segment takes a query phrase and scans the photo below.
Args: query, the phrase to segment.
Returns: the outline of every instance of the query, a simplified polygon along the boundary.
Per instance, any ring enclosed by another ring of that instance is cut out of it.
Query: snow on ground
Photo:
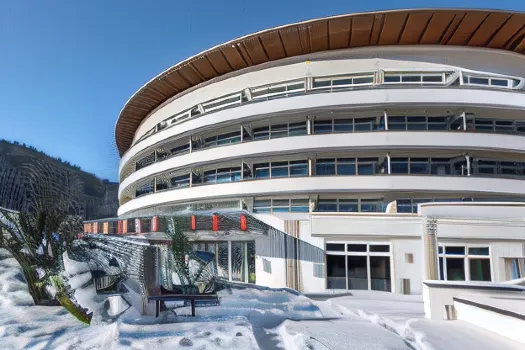
[[[247,289],[220,292],[221,306],[197,307],[197,318],[182,316],[189,313],[189,308],[175,309],[176,313],[166,312],[159,318],[141,316],[134,308],[129,308],[115,323],[83,325],[61,307],[34,306],[18,263],[5,251],[0,249],[0,349],[54,349],[61,350],[80,349],[145,349],[149,350],[170,348],[181,349],[285,349],[295,350],[376,349],[415,349],[419,350],[442,349],[523,349],[520,344],[461,321],[432,321],[424,319],[422,296],[406,296],[379,292],[357,291],[316,296],[312,299],[282,291]],[[86,267],[67,260],[69,277],[81,276],[86,271]],[[94,297],[89,288],[76,290],[82,294],[78,299],[89,299]],[[116,314],[123,306],[118,300],[110,309]],[[96,308],[98,304],[94,302],[92,307]]]
[[[334,309],[338,310],[344,315],[352,318],[357,316],[372,323],[380,326],[401,338],[412,348],[425,350],[440,349],[452,350],[457,349],[492,349],[496,350],[507,349],[523,349],[523,344],[516,342],[492,332],[482,329],[463,321],[436,321],[425,319],[424,314],[422,296],[407,296],[381,292],[367,291],[352,291],[353,296],[348,296],[330,299],[327,301]]]
[[[176,309],[177,315],[168,311],[158,318],[141,316],[133,307],[129,309],[113,324],[97,324],[89,326],[82,324],[61,307],[34,306],[19,265],[6,251],[0,249],[0,349],[149,349],[179,348],[198,349],[259,349],[276,348],[281,341],[278,336],[267,331],[278,326],[287,318],[299,320],[317,318],[322,316],[318,308],[306,297],[293,295],[284,291],[263,291],[252,289],[225,291],[220,292],[221,306],[197,307],[197,317],[184,317],[190,312],[189,308]],[[81,276],[85,273],[85,267],[65,258],[69,277]],[[88,287],[75,290],[75,293],[84,293],[77,298],[85,300],[93,297]],[[90,306],[94,308],[99,304],[94,302]],[[78,285],[84,281],[79,277]]]

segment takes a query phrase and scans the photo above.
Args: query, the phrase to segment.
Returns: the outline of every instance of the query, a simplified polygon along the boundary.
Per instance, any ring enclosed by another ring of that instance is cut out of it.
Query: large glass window
[[[346,289],[346,285],[345,262],[346,256],[342,255],[332,255],[326,254],[327,266],[327,289]]]
[[[275,162],[254,164],[254,168],[255,178],[266,178],[270,177],[275,178],[283,177],[308,176],[308,164],[307,160],[298,160],[296,161],[279,161]]]
[[[257,197],[254,201],[254,205],[253,212],[257,213],[284,212],[307,213],[309,212],[309,198],[285,199],[257,199]]]
[[[391,276],[390,245],[385,244],[347,243],[329,242],[326,245],[327,255],[328,289],[370,290],[387,291],[391,291]]]
[[[223,168],[215,169],[204,172],[204,183],[210,184],[211,183],[222,183],[229,182],[240,181],[241,175],[241,167],[232,167],[228,168]]]
[[[359,290],[368,290],[368,277],[367,260],[367,256],[347,256],[348,272],[347,270],[348,280],[348,289]]]
[[[444,280],[471,281],[492,281],[489,247],[485,246],[467,246],[445,245],[440,245],[439,250],[440,274],[440,278]]]
[[[378,162],[378,158],[359,158],[358,157],[357,162],[358,175],[375,175],[377,166]]]

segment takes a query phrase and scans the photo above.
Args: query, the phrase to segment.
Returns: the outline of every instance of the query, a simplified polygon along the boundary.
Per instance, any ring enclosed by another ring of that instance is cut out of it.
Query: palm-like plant
[[[201,260],[197,257],[190,241],[184,233],[184,227],[181,218],[176,217],[168,218],[168,234],[171,235],[172,241],[172,251],[174,258],[174,271],[179,277],[183,294],[198,294],[198,288],[196,284],[201,278],[209,263]],[[198,263],[198,267],[192,271],[190,264],[191,260]]]

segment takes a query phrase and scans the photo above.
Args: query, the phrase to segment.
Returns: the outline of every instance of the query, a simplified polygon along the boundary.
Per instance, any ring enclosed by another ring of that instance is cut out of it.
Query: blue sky
[[[240,36],[270,27],[323,16],[383,9],[423,7],[495,8],[525,11],[525,0],[475,1],[428,0],[396,1],[299,1],[279,0],[251,1],[244,0],[230,1],[157,1],[113,0],[57,1],[0,0],[0,138],[25,142],[54,156],[58,156],[102,177],[117,181],[118,159],[113,132],[116,119],[123,105],[134,92],[155,75],[179,61],[210,47]]]

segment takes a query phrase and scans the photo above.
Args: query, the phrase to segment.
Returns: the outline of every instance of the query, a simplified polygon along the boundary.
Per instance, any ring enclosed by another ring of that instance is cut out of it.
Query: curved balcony
[[[165,119],[161,121],[139,138],[134,144],[138,143],[151,136],[163,130],[174,126],[193,118],[199,117],[207,113],[238,106],[242,104],[265,101],[278,98],[284,98],[307,94],[317,93],[336,92],[347,90],[398,87],[438,87],[463,86],[473,88],[521,91],[525,86],[525,78],[475,71],[450,67],[448,68],[422,68],[409,70],[389,69],[324,76],[311,76],[288,81],[281,81],[255,87],[248,87],[240,91],[233,92],[198,104]]]
[[[293,141],[288,138],[282,138],[235,144],[220,147],[205,149],[173,157],[150,165],[135,172],[121,182],[119,189],[119,196],[131,186],[136,183],[166,172],[186,168],[197,167],[208,164],[252,157],[260,157],[301,152],[306,153],[310,152],[323,153],[335,151],[378,150],[386,150],[393,151],[401,149],[406,150],[458,150],[483,151],[513,153],[525,153],[525,144],[523,136],[473,133],[425,132],[388,132],[384,131],[375,133],[337,134],[294,136]]]
[[[196,201],[229,198],[236,198],[288,194],[327,193],[342,193],[387,192],[391,191],[402,192],[431,192],[468,194],[511,195],[525,196],[525,181],[516,179],[489,178],[468,176],[420,176],[414,175],[364,176],[326,176],[268,179],[263,180],[235,182],[192,187],[181,188],[174,191],[163,191],[142,196],[131,200],[120,206],[118,213],[119,216],[135,210],[170,203],[187,203]]]
[[[345,91],[335,93],[319,94],[267,101],[263,103],[247,104],[232,109],[220,110],[188,121],[179,125],[175,128],[169,128],[148,138],[131,148],[121,159],[120,171],[139,153],[154,147],[160,147],[166,140],[184,136],[188,136],[200,130],[207,130],[234,123],[239,123],[257,117],[262,118],[285,113],[292,113],[300,111],[323,110],[330,110],[347,107],[362,107],[373,106],[377,108],[389,108],[399,106],[434,106],[463,107],[474,106],[482,108],[499,108],[515,110],[525,110],[525,100],[522,95],[511,92],[495,90],[475,90],[458,88],[442,89],[385,89]]]

